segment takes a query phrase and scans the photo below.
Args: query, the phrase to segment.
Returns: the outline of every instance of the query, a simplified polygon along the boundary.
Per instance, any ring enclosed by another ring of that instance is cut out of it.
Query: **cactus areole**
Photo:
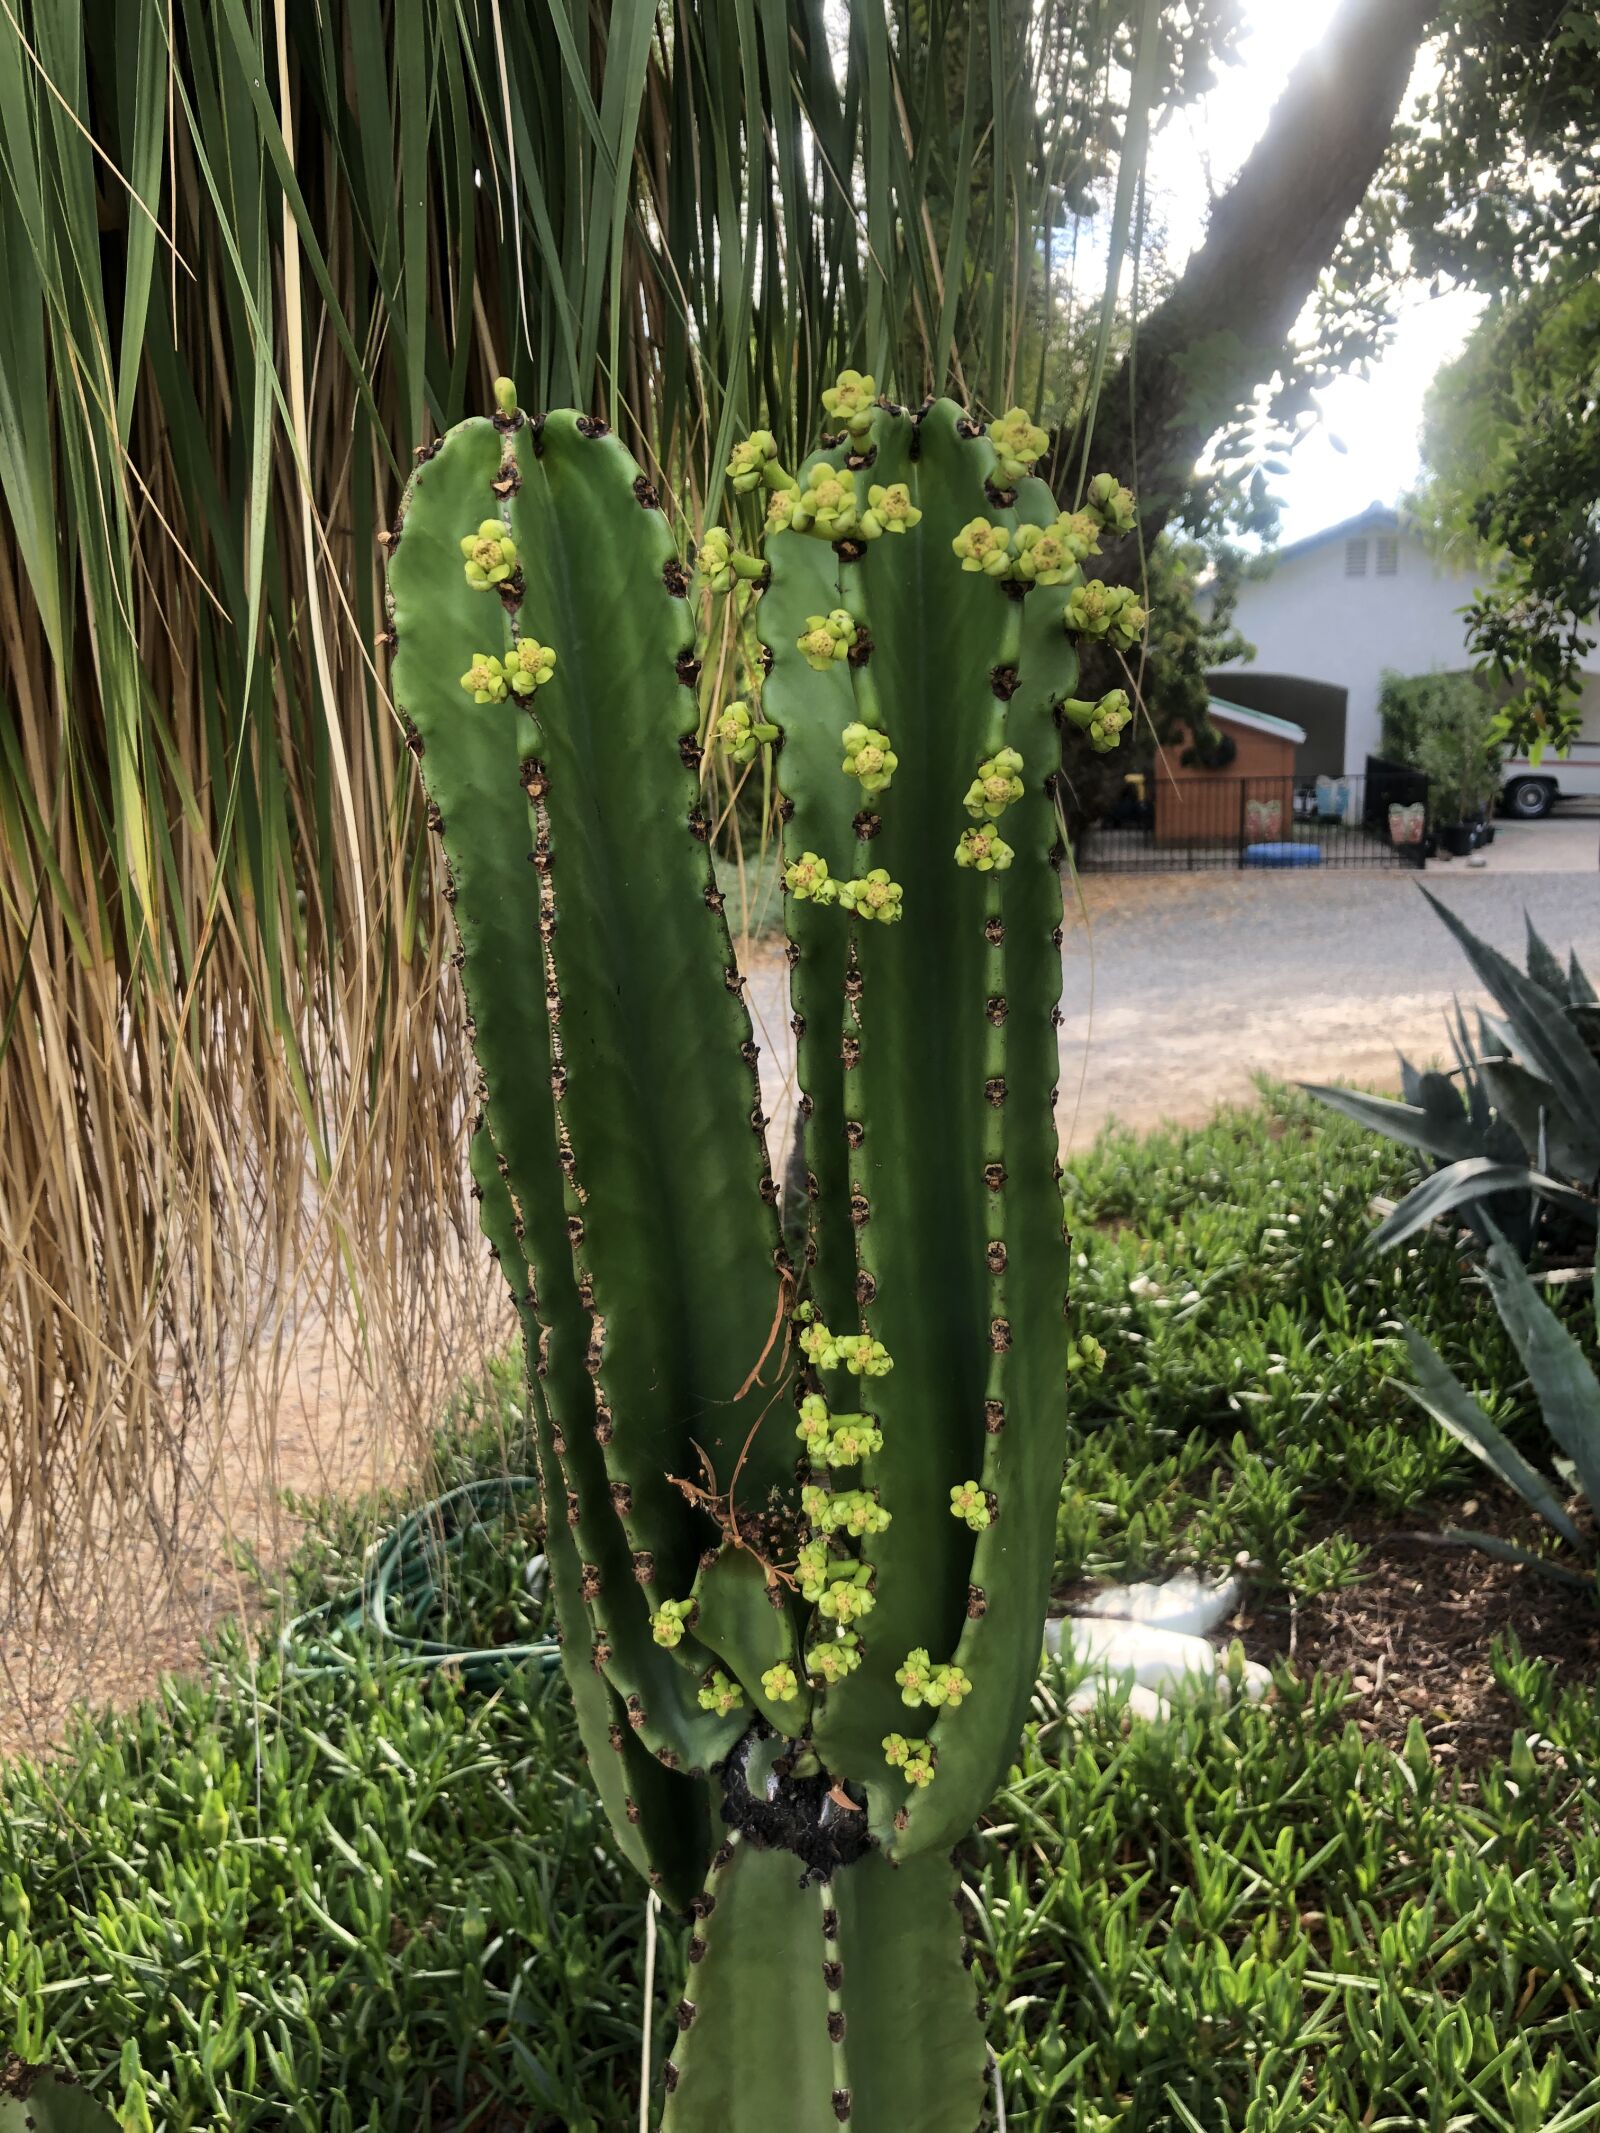
[[[1028,468],[1047,440],[1018,410],[983,429],[943,400],[911,415],[852,372],[835,389],[842,434],[793,475],[760,431],[733,454],[734,514],[765,534],[760,558],[705,538],[696,594],[652,485],[604,424],[567,412],[527,418],[502,380],[496,417],[461,423],[415,470],[388,555],[393,687],[443,843],[480,1076],[472,1165],[486,1229],[522,1314],[567,1678],[596,1782],[624,1853],[693,1924],[663,2125],[676,2131],[971,2133],[983,2109],[985,2050],[950,1858],[1007,1773],[1040,1661],[1072,1344],[1054,1126],[1061,914],[1057,728],[1077,680],[1076,630],[1129,637],[1141,614],[1083,573],[1100,527],[1121,528],[1130,500],[1103,477],[1070,518]],[[804,1217],[781,1228],[749,1016],[709,853],[703,751],[721,745],[740,763],[764,749],[782,795],[789,976],[804,1135]],[[750,597],[765,656],[755,700],[701,706],[694,596]]]

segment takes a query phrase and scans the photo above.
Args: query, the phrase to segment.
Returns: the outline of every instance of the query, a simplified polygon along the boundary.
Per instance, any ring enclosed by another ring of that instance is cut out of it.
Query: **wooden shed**
[[[1213,726],[1234,744],[1228,760],[1212,767],[1180,760],[1190,749],[1187,735],[1162,749],[1154,769],[1154,840],[1158,844],[1271,842],[1286,837],[1294,820],[1295,750],[1306,741],[1305,729],[1290,721],[1212,697],[1208,703]]]

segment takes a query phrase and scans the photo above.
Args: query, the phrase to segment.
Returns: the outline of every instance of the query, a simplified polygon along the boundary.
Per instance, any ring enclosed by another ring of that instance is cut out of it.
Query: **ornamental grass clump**
[[[596,1782],[628,1858],[695,1923],[664,2124],[970,2133],[979,2116],[985,2050],[954,1911],[951,1854],[1003,1779],[1034,1687],[1050,1570],[1071,1350],[1053,1109],[1061,980],[1060,725],[1076,679],[1086,525],[1118,525],[1126,492],[1102,483],[1072,520],[1028,470],[1048,440],[1016,409],[984,433],[947,401],[911,415],[847,372],[827,399],[841,432],[796,475],[761,431],[733,451],[734,510],[766,526],[759,560],[715,528],[700,543],[701,576],[758,589],[759,687],[701,721],[688,582],[653,488],[606,425],[570,412],[528,419],[501,393],[499,415],[455,428],[412,477],[389,565],[395,687],[444,842],[480,1076],[473,1160],[485,1224],[523,1315],[567,1675]],[[781,791],[788,955],[804,1129],[804,1219],[781,1229],[748,1013],[709,853],[699,771],[706,742],[745,762],[762,750]],[[527,641],[541,647],[529,690],[482,686]],[[1127,642],[1140,610],[1109,595],[1095,610]]]

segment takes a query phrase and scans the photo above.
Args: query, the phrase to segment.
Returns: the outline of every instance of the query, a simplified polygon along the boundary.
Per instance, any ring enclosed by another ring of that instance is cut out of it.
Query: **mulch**
[[[1285,1658],[1302,1678],[1314,1671],[1348,1675],[1354,1698],[1349,1713],[1365,1735],[1399,1744],[1417,1719],[1434,1755],[1467,1774],[1508,1753],[1520,1713],[1494,1676],[1490,1655],[1496,1638],[1514,1634],[1525,1655],[1551,1661],[1563,1686],[1574,1686],[1600,1679],[1600,1603],[1584,1591],[1476,1549],[1438,1544],[1438,1530],[1464,1513],[1459,1501],[1398,1520],[1330,1520],[1325,1530],[1346,1532],[1369,1550],[1358,1582],[1343,1590],[1290,1604],[1283,1594],[1249,1594],[1222,1634],[1239,1638],[1251,1659]],[[1536,1537],[1513,1518],[1491,1521],[1501,1536],[1528,1547]]]

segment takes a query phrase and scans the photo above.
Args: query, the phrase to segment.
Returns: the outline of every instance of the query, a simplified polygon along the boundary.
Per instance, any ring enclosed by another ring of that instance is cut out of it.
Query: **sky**
[[[1322,419],[1296,446],[1288,460],[1289,473],[1269,479],[1283,508],[1280,539],[1291,542],[1357,513],[1374,501],[1394,503],[1418,476],[1418,442],[1425,391],[1439,367],[1457,353],[1481,307],[1481,299],[1464,291],[1430,299],[1421,291],[1402,308],[1392,343],[1364,378],[1345,374],[1315,397]],[[1218,69],[1219,80],[1208,95],[1174,117],[1151,142],[1148,170],[1152,207],[1167,224],[1170,264],[1177,270],[1203,235],[1209,198],[1222,191],[1253,147],[1294,64],[1321,37],[1338,0],[1244,0],[1245,31],[1239,64]]]

